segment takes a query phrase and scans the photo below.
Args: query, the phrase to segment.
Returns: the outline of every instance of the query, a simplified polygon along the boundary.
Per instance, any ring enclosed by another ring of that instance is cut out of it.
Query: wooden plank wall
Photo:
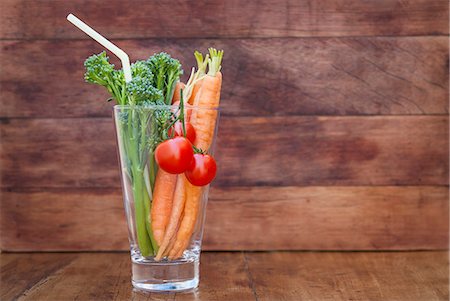
[[[178,1],[41,1],[3,0],[0,14],[1,148],[1,249],[9,251],[62,250],[127,250],[126,230],[123,212],[110,104],[105,102],[106,95],[100,88],[83,83],[83,60],[102,48],[65,21],[65,16],[72,11],[129,52],[132,60],[145,58],[154,52],[165,50],[181,60],[186,71],[194,64],[193,51],[213,46],[225,49],[222,117],[219,131],[218,156],[220,171],[211,193],[205,236],[205,248],[211,250],[361,250],[446,249],[448,245],[448,169],[449,165],[448,132],[449,55],[448,42],[448,2],[444,0],[391,0],[369,1],[345,0],[299,0],[182,2]]]

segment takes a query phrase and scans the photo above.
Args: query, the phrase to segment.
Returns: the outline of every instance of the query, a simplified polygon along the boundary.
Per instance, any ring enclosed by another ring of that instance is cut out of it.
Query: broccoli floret
[[[147,65],[145,61],[137,61],[131,65],[132,78],[133,78],[131,82],[127,84],[127,91],[129,94],[129,98],[130,104],[136,104],[143,105],[147,103],[153,103],[158,100],[162,98],[162,92],[155,89],[152,85],[153,75],[150,69]]]
[[[131,83],[125,83],[123,70],[115,70],[114,65],[110,63],[105,51],[99,54],[93,55],[86,60],[84,64],[86,68],[85,78],[87,82],[97,84],[106,87],[118,104],[122,105],[126,104],[137,105],[153,104],[157,103],[162,104],[170,104],[173,94],[175,84],[182,72],[180,62],[172,58],[166,53],[155,54],[146,61],[137,61],[131,65],[132,79]]]
[[[161,91],[156,88],[152,86],[151,80],[147,77],[135,76],[130,83],[127,84],[127,89],[129,100],[129,104],[134,105],[145,105],[154,104],[159,102],[163,100],[163,95]]]
[[[165,104],[170,104],[173,95],[175,84],[179,77],[183,72],[179,61],[173,58],[168,54],[164,52],[161,52],[150,57],[146,62],[148,66],[153,74],[153,78],[152,82],[154,87],[155,87],[163,92],[164,100]]]
[[[115,69],[113,64],[109,63],[109,59],[105,52],[98,53],[100,54],[90,56],[84,63],[86,70],[84,77],[87,82],[100,85],[106,87],[108,91],[112,94],[113,98],[120,104],[124,104],[126,100],[122,92],[125,86],[125,82],[123,72]]]
[[[153,80],[153,74],[146,62],[147,61],[136,61],[135,63],[131,64],[132,78],[137,77],[146,78],[151,81]]]
[[[108,84],[109,77],[114,70],[114,65],[109,63],[109,59],[106,55],[106,52],[102,52],[99,54],[95,54],[91,56],[85,60],[84,65],[86,69],[86,72],[84,76],[86,81],[90,83],[98,84],[104,86]]]

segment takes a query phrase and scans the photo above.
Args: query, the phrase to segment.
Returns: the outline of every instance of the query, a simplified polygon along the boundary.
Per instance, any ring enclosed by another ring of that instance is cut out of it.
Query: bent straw
[[[123,70],[124,72],[125,80],[128,84],[132,79],[130,64],[129,56],[125,52],[109,41],[89,26],[74,15],[70,13],[67,17],[67,20],[84,32],[89,36],[116,55],[121,61]]]

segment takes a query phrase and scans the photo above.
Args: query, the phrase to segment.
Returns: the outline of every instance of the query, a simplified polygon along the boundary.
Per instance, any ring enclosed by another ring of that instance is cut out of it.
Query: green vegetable
[[[126,89],[128,94],[128,98],[129,104],[134,105],[146,105],[157,104],[162,103],[163,99],[163,95],[161,91],[156,88],[152,86],[152,82],[147,78],[138,76],[133,78],[131,82],[127,84]]]
[[[136,61],[135,63],[131,64],[132,77],[139,77],[146,78],[151,81],[153,80],[153,74],[152,72],[145,61]]]
[[[104,52],[87,58],[84,64],[86,68],[85,78],[87,82],[104,86],[111,94],[113,99],[120,105],[130,105],[130,108],[123,108],[118,117],[117,129],[123,151],[122,156],[126,163],[125,172],[131,183],[135,210],[136,232],[139,248],[143,256],[156,255],[157,246],[152,236],[150,215],[151,205],[151,191],[153,191],[158,167],[154,158],[154,150],[159,143],[167,138],[167,131],[177,118],[168,108],[148,108],[152,105],[159,105],[170,104],[176,82],[182,73],[181,66],[178,60],[172,58],[166,53],[155,54],[145,61],[137,61],[131,65],[132,81],[126,84],[123,71],[114,69],[114,65],[109,63],[109,59]],[[147,175],[150,184],[148,188],[146,182]]]
[[[111,94],[114,99],[121,105],[126,104],[126,98],[124,94],[125,86],[125,80],[122,71],[116,70],[114,69],[114,65],[109,63],[109,58],[106,54],[106,52],[102,52],[99,54],[90,56],[84,63],[86,70],[84,77],[87,82],[100,85],[106,87]]]
[[[152,56],[146,61],[150,69],[154,76],[153,81],[153,86],[162,91],[164,95],[164,100],[165,104],[170,105],[173,95],[176,81],[178,81],[179,77],[183,73],[180,62],[178,60],[174,59],[168,54],[163,52]]]

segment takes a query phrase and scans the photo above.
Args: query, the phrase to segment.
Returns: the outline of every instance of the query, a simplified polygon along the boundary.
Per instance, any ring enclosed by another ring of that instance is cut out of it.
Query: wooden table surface
[[[130,259],[128,253],[5,253],[0,255],[1,263],[1,300],[189,300],[383,300],[449,300],[448,281],[448,253],[444,251],[424,251],[420,252],[206,252],[201,255],[201,279],[200,286],[196,292],[171,294],[146,294],[132,290],[130,279]]]

